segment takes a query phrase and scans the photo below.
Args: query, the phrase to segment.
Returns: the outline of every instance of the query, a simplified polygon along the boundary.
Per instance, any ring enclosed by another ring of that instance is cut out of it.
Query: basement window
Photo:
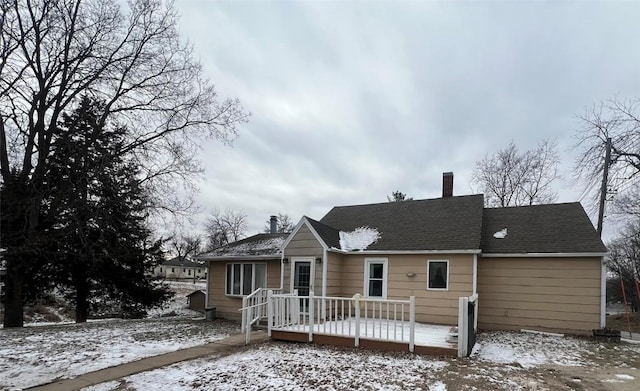
[[[449,270],[449,260],[429,260],[427,264],[427,279],[428,283],[427,288],[429,290],[448,290]]]
[[[266,287],[266,264],[238,263],[231,263],[226,265],[226,295],[237,296],[249,295],[257,289]]]

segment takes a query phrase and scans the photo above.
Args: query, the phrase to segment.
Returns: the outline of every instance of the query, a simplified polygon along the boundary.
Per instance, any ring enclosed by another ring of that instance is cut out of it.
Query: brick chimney
[[[270,233],[273,234],[277,233],[277,216],[273,215],[271,216],[270,217]]]
[[[443,198],[448,197],[452,197],[453,195],[453,178],[454,180],[453,172],[444,172],[443,175],[443,179],[442,196]]]

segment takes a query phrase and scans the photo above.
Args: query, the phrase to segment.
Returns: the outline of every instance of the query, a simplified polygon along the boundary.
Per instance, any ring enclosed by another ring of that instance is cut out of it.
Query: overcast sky
[[[176,6],[181,14],[181,34],[193,43],[196,54],[222,97],[238,97],[252,116],[231,148],[211,140],[203,147],[202,158],[206,171],[199,198],[204,215],[213,208],[243,210],[248,216],[248,235],[260,232],[270,214],[288,213],[296,223],[303,214],[318,219],[336,205],[382,202],[397,189],[416,199],[441,197],[442,171],[454,171],[454,195],[471,194],[470,178],[475,162],[505,146],[512,139],[520,149],[530,149],[547,136],[558,138],[564,174],[570,181],[575,152],[571,149],[579,123],[576,116],[589,106],[617,95],[624,97],[640,96],[640,3],[624,2],[379,2],[262,2],[177,0]],[[558,184],[559,202],[578,201],[581,193],[570,183]],[[203,219],[195,218],[196,230]]]

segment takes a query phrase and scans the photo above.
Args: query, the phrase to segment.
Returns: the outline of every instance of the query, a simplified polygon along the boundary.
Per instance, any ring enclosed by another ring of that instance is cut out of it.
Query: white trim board
[[[604,257],[609,253],[516,253],[494,254],[487,254],[481,253],[482,258],[504,258],[527,257],[539,257],[543,258],[560,257]]]
[[[360,254],[369,255],[408,255],[415,254],[419,255],[426,254],[426,255],[433,254],[481,254],[481,250],[412,250],[374,250],[352,251],[347,251],[339,249],[333,248],[329,248],[327,251],[341,254],[354,255],[362,255]]]

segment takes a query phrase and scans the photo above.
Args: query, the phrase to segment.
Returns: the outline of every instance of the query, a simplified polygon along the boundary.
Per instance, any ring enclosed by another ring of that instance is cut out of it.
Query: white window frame
[[[440,291],[447,291],[449,290],[450,268],[450,264],[449,260],[441,259],[435,259],[433,260],[428,260],[427,263],[427,273],[426,288],[427,290]],[[446,284],[445,288],[433,288],[429,287],[430,279],[429,272],[430,274],[430,264],[437,262],[442,263],[442,262],[446,263]]]
[[[315,258],[311,257],[296,257],[292,258],[290,270],[290,292],[294,292],[295,274],[295,269],[296,271],[295,264],[297,263],[310,262],[310,282],[309,291],[314,293],[315,279]]]
[[[265,287],[268,281],[267,272],[268,274],[268,268],[266,263],[239,262],[232,262],[225,265],[225,296],[230,297],[243,297],[248,295],[242,294],[244,286],[244,265],[252,265],[252,281],[251,294],[256,290],[256,274],[255,270],[257,265],[264,265],[265,269]],[[231,280],[233,283],[233,265],[240,265],[240,294],[228,293],[228,283],[229,279],[227,274],[230,269],[231,271]]]
[[[388,273],[388,258],[365,258],[364,265],[364,297],[374,299],[387,299]],[[382,296],[369,296],[369,282],[370,278],[369,274],[371,264],[383,264],[382,292]]]

